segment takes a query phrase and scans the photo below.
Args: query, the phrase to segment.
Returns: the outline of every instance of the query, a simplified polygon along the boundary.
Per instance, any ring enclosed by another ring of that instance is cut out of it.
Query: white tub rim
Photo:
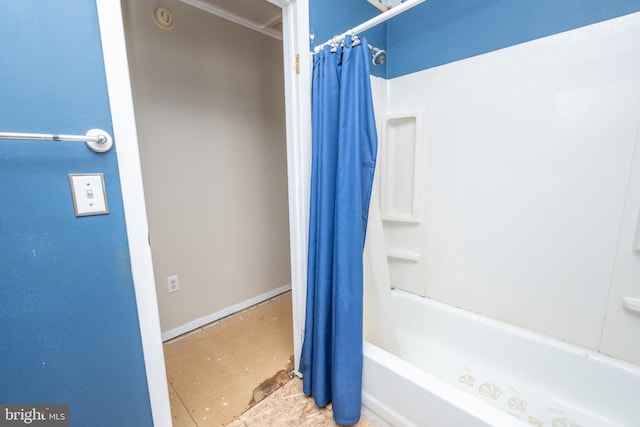
[[[624,370],[631,374],[640,376],[640,365],[621,359],[572,343],[531,330],[496,319],[452,305],[439,301],[427,296],[423,297],[403,290],[394,288],[392,291],[392,298],[404,298],[414,300],[422,304],[431,306],[443,311],[448,314],[461,317],[488,327],[501,330],[508,333],[551,347],[602,363],[606,365]]]
[[[364,340],[363,347],[364,357],[369,360],[382,366],[398,375],[402,379],[418,386],[427,392],[451,404],[461,411],[466,413],[489,425],[505,427],[516,427],[523,426],[522,422],[508,414],[457,388],[437,377],[382,349]],[[395,421],[394,425],[401,426],[411,426],[416,425],[398,413],[363,388],[363,406],[374,413],[389,421]]]

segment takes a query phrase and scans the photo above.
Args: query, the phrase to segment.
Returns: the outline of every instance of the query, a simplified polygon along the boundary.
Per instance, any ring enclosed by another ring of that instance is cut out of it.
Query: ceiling
[[[185,3],[228,20],[268,35],[274,38],[282,40],[282,9],[266,0],[179,0]]]

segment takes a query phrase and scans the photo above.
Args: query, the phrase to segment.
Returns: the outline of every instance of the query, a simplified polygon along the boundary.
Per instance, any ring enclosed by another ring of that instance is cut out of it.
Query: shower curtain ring
[[[337,52],[337,49],[339,45],[339,41],[338,36],[334,36],[330,41],[329,46],[330,44],[331,48],[330,51],[333,53]]]

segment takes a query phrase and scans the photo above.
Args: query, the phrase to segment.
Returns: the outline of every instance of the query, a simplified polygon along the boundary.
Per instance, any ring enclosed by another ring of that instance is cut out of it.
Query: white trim
[[[282,11],[280,14],[273,17],[269,20],[268,21],[261,24],[260,27],[264,29],[266,28],[270,28],[276,25],[277,24],[282,22]]]
[[[268,2],[273,4],[283,9],[284,9],[289,5],[296,2],[294,1],[296,0],[267,0]]]
[[[166,331],[162,333],[162,340],[167,341],[216,321],[252,306],[275,297],[291,290],[291,283],[280,287],[244,301],[213,313],[194,320],[187,323],[176,328]]]
[[[308,214],[310,186],[311,140],[311,55],[309,46],[308,1],[295,1],[283,10],[283,19],[285,67],[285,97],[288,183],[291,266],[293,318],[293,335],[295,367],[299,370],[299,361],[302,345],[304,329],[306,297]],[[300,74],[295,74],[297,68]]]
[[[153,423],[155,427],[170,427],[172,423],[164,357],[161,338],[158,308],[150,247],[148,243],[148,229],[133,105],[120,1],[96,0],[108,91],[120,178],[131,265],[146,373]]]
[[[107,82],[122,192],[132,271],[153,423],[154,427],[171,427],[172,423],[155,285],[150,247],[148,243],[148,228],[130,80],[120,1],[96,0]],[[310,92],[310,54],[308,50],[308,3],[303,0],[267,0],[274,4],[283,5],[283,20],[285,68],[285,92],[287,108],[287,134],[288,156],[294,155],[288,168],[295,167],[298,171],[295,179],[289,179],[289,194],[296,194],[289,206],[294,206],[295,214],[292,221],[297,232],[292,238],[292,258],[295,281],[291,286],[293,293],[293,310],[294,336],[294,347],[298,358],[301,345],[301,332],[304,321],[304,306],[306,275],[306,221],[308,206],[308,178],[303,177],[309,170],[304,161],[310,159]],[[302,52],[300,79],[293,79],[293,59],[298,51]],[[299,108],[295,104],[302,101],[308,103]],[[291,122],[301,116],[301,124]],[[297,135],[303,135],[303,139],[293,140]],[[297,49],[300,43],[303,49]]]
[[[256,31],[276,39],[281,40],[283,39],[282,33],[272,28],[266,28],[260,24],[213,5],[199,0],[180,0],[181,2],[217,16],[245,27]]]

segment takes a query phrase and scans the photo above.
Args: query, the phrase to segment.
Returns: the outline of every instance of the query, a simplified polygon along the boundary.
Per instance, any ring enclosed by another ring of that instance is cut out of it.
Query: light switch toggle
[[[69,174],[70,183],[74,206],[76,216],[100,215],[109,213],[104,182],[104,175],[101,173],[93,174]]]

